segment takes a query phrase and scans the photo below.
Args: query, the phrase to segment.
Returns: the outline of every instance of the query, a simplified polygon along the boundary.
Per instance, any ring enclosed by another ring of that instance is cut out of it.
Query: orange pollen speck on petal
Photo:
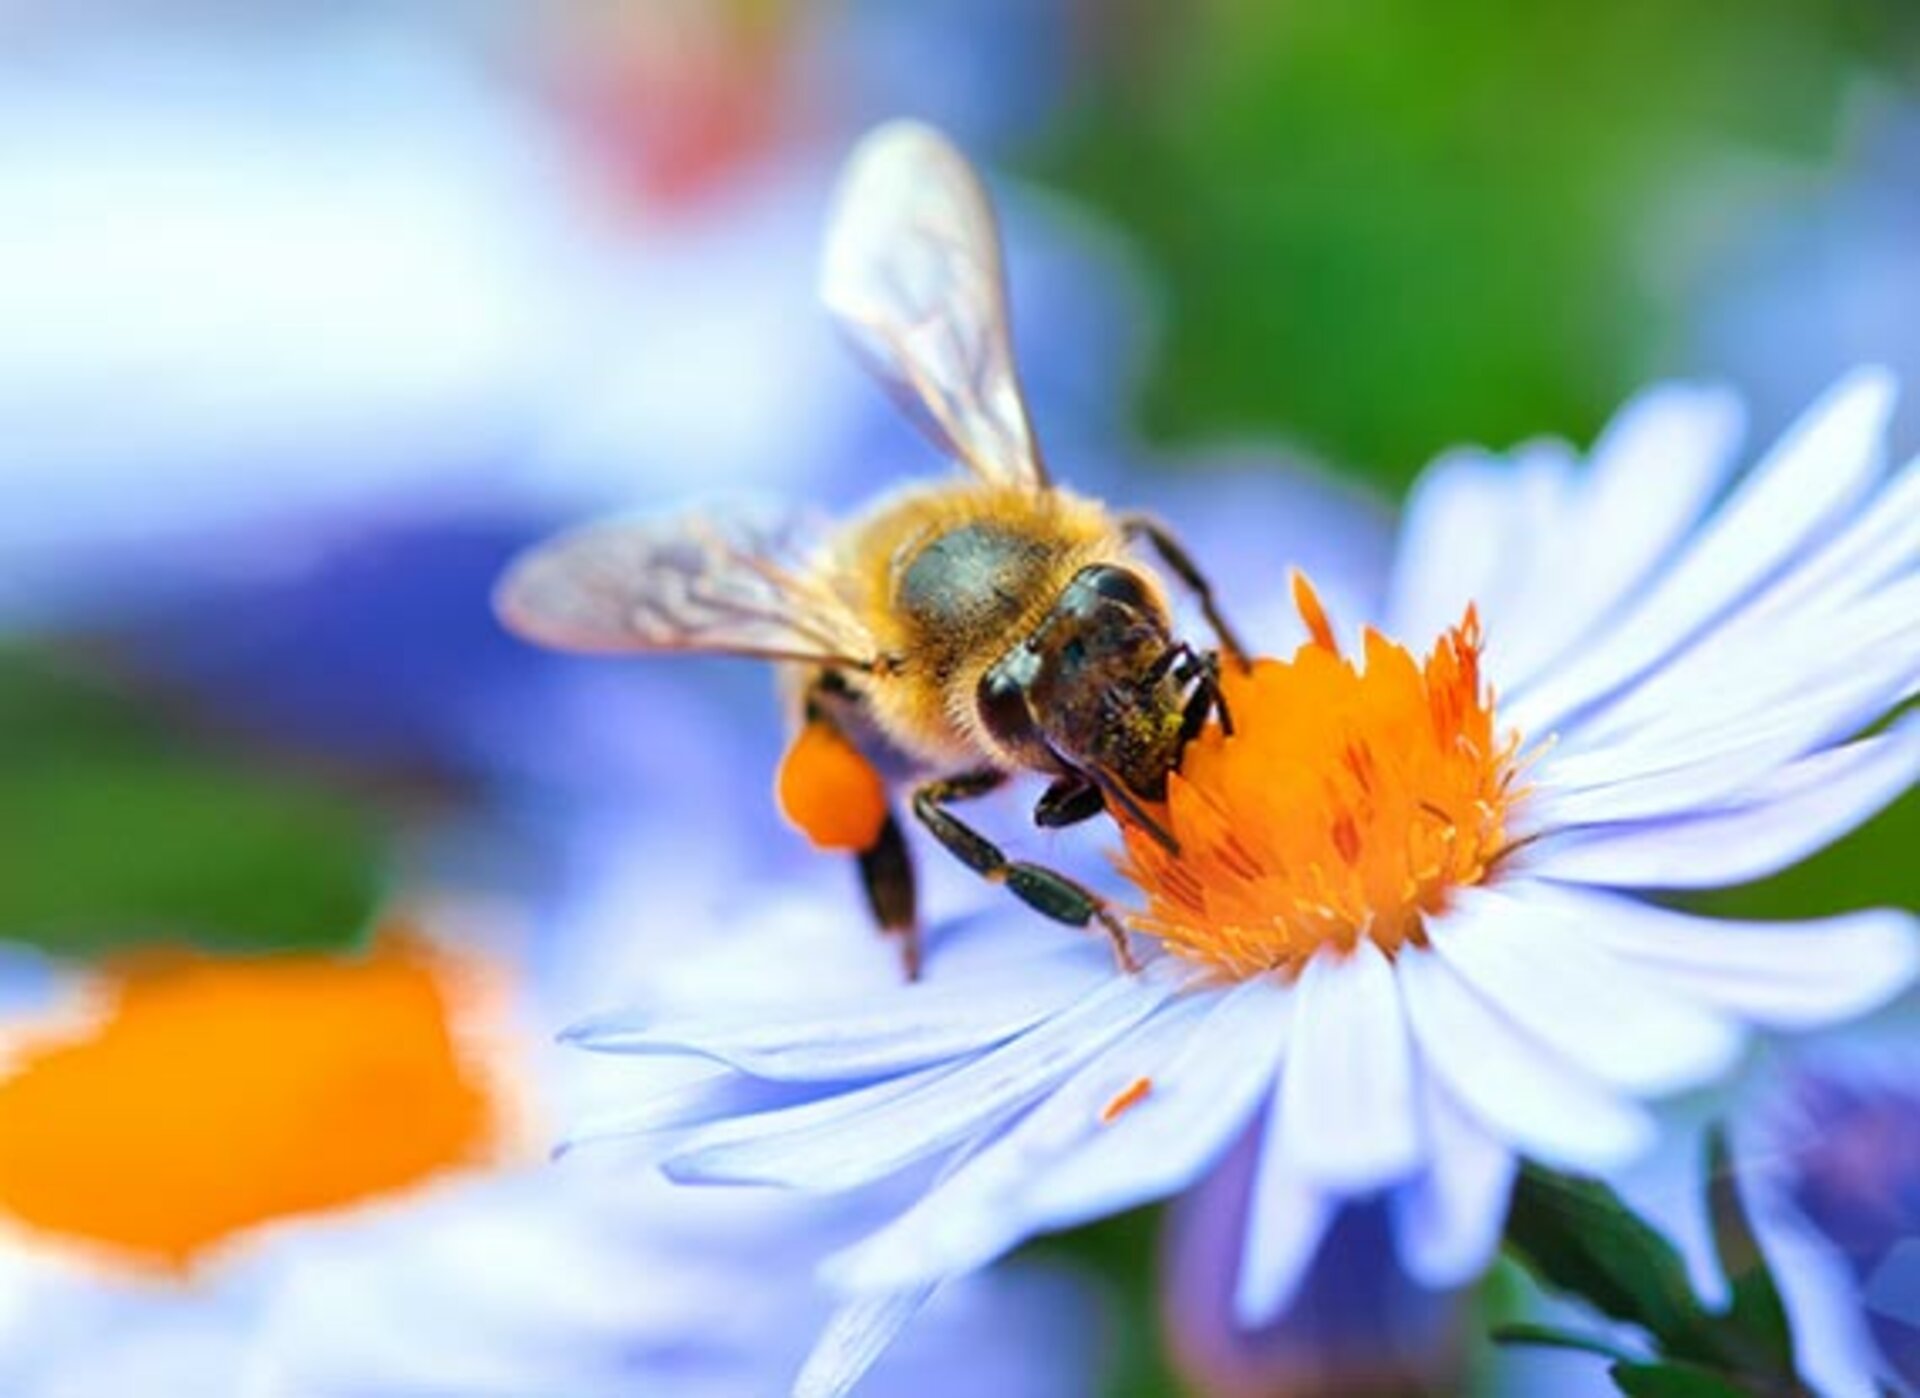
[[[1141,1077],[1133,1080],[1102,1107],[1099,1113],[1099,1119],[1103,1125],[1110,1125],[1150,1095],[1152,1088],[1152,1079]]]
[[[461,1052],[452,1026],[455,986],[446,959],[412,938],[389,936],[360,958],[285,955],[234,961],[186,955],[134,966],[113,980],[101,1015],[80,1032],[42,1040],[23,1051],[0,1086],[0,1210],[31,1228],[104,1247],[124,1257],[177,1270],[244,1228],[369,1200],[488,1158],[500,1120],[486,1083]]]
[[[1340,652],[1325,611],[1304,576],[1294,576],[1294,599],[1311,638],[1288,660],[1264,660],[1221,677],[1232,733],[1214,723],[1188,746],[1162,806],[1153,812],[1172,836],[1178,853],[1123,819],[1124,871],[1146,897],[1134,924],[1176,954],[1235,978],[1295,969],[1323,946],[1351,950],[1364,937],[1390,955],[1424,937],[1424,918],[1445,908],[1450,890],[1482,882],[1508,845],[1506,822],[1516,796],[1518,735],[1496,732],[1493,695],[1479,673],[1482,634],[1474,608],[1436,641],[1425,661],[1369,629],[1360,663]]]

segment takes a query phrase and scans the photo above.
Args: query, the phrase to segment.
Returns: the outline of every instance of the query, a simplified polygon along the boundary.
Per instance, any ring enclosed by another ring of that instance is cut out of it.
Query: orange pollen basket
[[[1133,921],[1174,953],[1238,979],[1297,968],[1323,946],[1351,950],[1365,937],[1390,955],[1424,937],[1424,917],[1444,908],[1450,889],[1482,882],[1507,845],[1506,819],[1516,796],[1518,735],[1496,736],[1493,697],[1480,676],[1481,633],[1475,609],[1439,638],[1423,665],[1401,646],[1370,630],[1365,634],[1363,667],[1341,654],[1319,600],[1305,578],[1295,574],[1293,596],[1311,637],[1289,661],[1265,660],[1221,678],[1233,733],[1214,724],[1189,745],[1158,816],[1179,847],[1176,855],[1139,828],[1124,824],[1124,871],[1142,890],[1148,906]]]
[[[463,1061],[451,1031],[447,966],[418,942],[392,936],[360,960],[287,955],[242,962],[185,957],[137,966],[114,983],[104,1017],[78,1035],[38,1043],[0,1085],[0,1209],[33,1228],[106,1246],[122,1256],[178,1271],[221,1241],[253,1225],[364,1201],[488,1156],[497,1116],[486,1087]]]

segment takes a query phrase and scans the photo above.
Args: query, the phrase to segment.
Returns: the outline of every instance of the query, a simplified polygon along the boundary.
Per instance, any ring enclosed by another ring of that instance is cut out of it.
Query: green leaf
[[[178,942],[222,952],[352,945],[363,935],[380,893],[380,849],[374,830],[356,807],[341,796],[266,768],[258,759],[243,765],[215,749],[182,745],[128,700],[37,655],[0,652],[0,937],[34,944],[61,956],[94,957],[146,942]]]
[[[1517,1179],[1506,1235],[1508,1248],[1543,1286],[1582,1300],[1613,1319],[1640,1326],[1660,1342],[1663,1352],[1690,1357],[1713,1357],[1716,1352],[1708,1337],[1712,1321],[1695,1297],[1680,1254],[1666,1239],[1636,1216],[1609,1187],[1595,1180],[1566,1176],[1528,1162]]]
[[[1775,1278],[1756,1237],[1738,1185],[1724,1128],[1715,1124],[1707,1136],[1707,1202],[1716,1254],[1732,1293],[1727,1320],[1735,1332],[1732,1340],[1751,1352],[1754,1365],[1791,1376],[1795,1369],[1794,1345],[1788,1314]]]
[[[1173,1373],[1160,1320],[1155,1259],[1164,1210],[1147,1206],[1063,1233],[1036,1239],[1023,1250],[1023,1257],[1061,1260],[1098,1278],[1103,1284],[1110,1341],[1098,1390],[1102,1398],[1162,1398],[1182,1391]]]
[[[1494,1326],[1489,1335],[1496,1344],[1512,1346],[1525,1346],[1566,1350],[1588,1354],[1625,1364],[1635,1363],[1624,1350],[1605,1338],[1534,1323],[1516,1322]]]
[[[1717,151],[1763,149],[1790,160],[1829,151],[1855,70],[1830,18],[1808,4],[1552,6],[1377,0],[1319,7],[1223,0],[1204,6],[1132,6],[1133,22],[1099,46],[1065,128],[1044,153],[1046,168],[1119,221],[1162,291],[1166,323],[1143,402],[1148,434],[1172,442],[1277,430],[1388,485],[1403,484],[1422,460],[1457,440],[1507,442],[1546,430],[1584,436],[1654,361],[1676,307],[1649,283],[1638,247],[1646,211],[1692,185]]]
[[[1630,1398],[1754,1398],[1754,1390],[1701,1367],[1682,1363],[1615,1363],[1609,1371],[1619,1390]]]

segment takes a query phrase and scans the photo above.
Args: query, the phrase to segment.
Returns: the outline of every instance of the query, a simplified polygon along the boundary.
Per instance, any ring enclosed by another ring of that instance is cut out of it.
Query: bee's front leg
[[[1230,737],[1234,732],[1233,720],[1220,679],[1220,661],[1217,651],[1196,657],[1189,651],[1191,662],[1180,674],[1181,681],[1195,684],[1183,717],[1181,740],[1182,748],[1200,734],[1208,718],[1217,716],[1223,732]]]
[[[1101,814],[1106,808],[1105,798],[1098,785],[1077,773],[1056,778],[1038,799],[1034,812],[1035,824],[1043,828],[1060,828],[1080,823]]]
[[[1143,539],[1150,545],[1166,567],[1193,593],[1226,658],[1242,671],[1249,666],[1248,654],[1217,604],[1211,584],[1192,557],[1167,526],[1152,516],[1142,513],[1133,513],[1122,517],[1121,525],[1128,538]]]
[[[914,791],[911,805],[916,816],[946,849],[990,882],[1002,885],[1030,907],[1055,921],[1081,928],[1097,921],[1111,940],[1119,965],[1129,973],[1139,968],[1130,947],[1126,929],[1100,896],[1062,873],[1027,861],[1009,860],[998,846],[947,810],[947,804],[984,795],[1004,783],[1006,774],[989,769],[925,783]]]

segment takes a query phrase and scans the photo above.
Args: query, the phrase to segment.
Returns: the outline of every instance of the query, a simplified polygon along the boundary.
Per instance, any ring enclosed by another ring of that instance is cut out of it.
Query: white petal
[[[1705,643],[1632,690],[1619,707],[1633,709],[1633,723],[1604,740],[1584,728],[1539,764],[1534,802],[1548,825],[1645,818],[1714,802],[1823,744],[1851,736],[1889,712],[1920,686],[1920,576],[1914,576],[1835,612],[1806,612],[1732,648]]]
[[[1358,1193],[1409,1173],[1421,1162],[1424,1147],[1414,1106],[1411,1046],[1393,971],[1382,951],[1363,939],[1350,955],[1323,951],[1307,963],[1295,988],[1296,1018],[1292,1054],[1285,1070],[1277,1130],[1301,1172],[1315,1183]]]
[[[556,1154],[564,1154],[578,1146],[594,1142],[650,1136],[687,1129],[722,1119],[792,1107],[821,1093],[821,1085],[781,1083],[746,1077],[722,1069],[708,1078],[642,1094],[637,1104],[583,1114],[556,1149]]]
[[[1675,818],[1577,829],[1546,836],[1524,850],[1520,867],[1543,878],[1633,888],[1700,888],[1734,884],[1768,875],[1803,859],[1861,824],[1911,787],[1920,771],[1920,722],[1908,717],[1881,735],[1802,759],[1748,790],[1737,807]]]
[[[667,1173],[684,1181],[758,1183],[824,1190],[845,1188],[879,1179],[962,1141],[1050,1088],[1155,1009],[1171,991],[1170,981],[1150,968],[1137,976],[1111,975],[1109,983],[1016,1039],[954,1068],[942,1066],[822,1102],[727,1122],[698,1134],[692,1143],[666,1160]]]
[[[1843,606],[1912,568],[1920,556],[1920,458],[1904,465],[1860,514],[1809,558],[1776,581],[1739,614],[1733,629],[1759,631],[1771,625],[1779,618],[1806,609],[1831,609]]]
[[[1075,953],[1026,957],[992,975],[974,974],[902,985],[887,992],[822,1004],[815,1001],[798,1010],[764,1008],[753,1014],[675,1019],[623,1012],[587,1021],[565,1032],[566,1041],[600,1051],[635,1054],[692,1054],[707,1057],[760,1077],[796,1081],[833,1081],[890,1074],[975,1052],[1011,1038],[1082,995],[1108,976],[1110,968]]]
[[[1537,577],[1554,567],[1547,550],[1565,538],[1573,490],[1575,455],[1564,443],[1547,440],[1521,444],[1504,459],[1474,448],[1451,452],[1421,475],[1408,507],[1386,613],[1388,630],[1394,634],[1427,636],[1458,623],[1468,603],[1476,603],[1484,617],[1493,618],[1486,661],[1495,684],[1505,689],[1508,661],[1526,650],[1536,630],[1557,631],[1558,622],[1537,596]]]
[[[1390,1205],[1400,1259],[1410,1275],[1423,1285],[1440,1290],[1467,1284],[1489,1265],[1501,1239],[1517,1162],[1514,1153],[1460,1106],[1455,1097],[1429,1072],[1422,1072],[1420,1085],[1426,1128],[1431,1141],[1430,1164],[1421,1175],[1390,1194]]]
[[[1274,1076],[1291,1036],[1291,993],[1268,980],[1256,979],[1232,988],[1193,1031],[1181,1052],[1162,1067],[1146,1097],[1115,1120],[1084,1147],[1034,1183],[1028,1201],[1037,1214],[1056,1227],[1113,1212],[1184,1187],[1222,1156],[1275,1086]]]
[[[1872,910],[1806,922],[1761,923],[1722,921],[1665,909],[1617,893],[1545,883],[1514,884],[1513,896],[1555,907],[1580,920],[1584,934],[1677,991],[1767,1027],[1802,1030],[1858,1016],[1889,1001],[1920,977],[1920,924],[1911,912]]]
[[[1507,714],[1526,733],[1542,733],[1557,727],[1570,715],[1640,675],[1753,592],[1869,489],[1883,466],[1883,433],[1895,399],[1892,378],[1882,370],[1860,370],[1843,380],[1800,419],[1692,540],[1675,562],[1609,630],[1609,640],[1514,696]]]
[[[845,1303],[833,1314],[797,1377],[792,1390],[792,1398],[843,1398],[875,1363],[910,1320],[923,1308],[938,1288],[930,1286],[899,1292],[856,1298]]]
[[[1525,683],[1617,608],[1690,531],[1734,465],[1745,423],[1739,398],[1724,389],[1672,383],[1642,393],[1617,414],[1592,449],[1586,473],[1565,503],[1550,546],[1537,549],[1538,568],[1519,599],[1526,608],[1524,632],[1516,635],[1507,615],[1488,613],[1490,647],[1502,653],[1501,678],[1508,687]],[[1454,547],[1473,547],[1463,538]]]
[[[1563,577],[1565,541],[1577,496],[1576,455],[1565,443],[1553,441],[1524,444],[1511,453],[1504,483],[1506,493],[1500,534],[1484,544],[1498,559],[1498,571],[1489,589],[1462,600],[1448,622],[1457,622],[1468,600],[1479,601],[1483,616],[1497,619],[1486,654],[1490,681],[1503,693],[1535,654],[1559,645],[1563,620],[1540,594],[1543,580]]]
[[[1920,459],[1910,462],[1849,525],[1659,669],[1593,713],[1582,717],[1573,733],[1563,735],[1563,746],[1585,749],[1613,746],[1625,737],[1665,728],[1701,726],[1690,717],[1702,711],[1688,700],[1706,694],[1716,701],[1705,712],[1717,719],[1735,704],[1745,713],[1762,712],[1772,701],[1751,696],[1741,667],[1803,678],[1847,669],[1876,644],[1872,625],[1862,625],[1862,610],[1895,605],[1877,600],[1900,591],[1900,580],[1920,564]],[[1910,600],[1902,616],[1910,622],[1917,607]]]
[[[1631,742],[1598,751],[1570,753],[1550,752],[1537,764],[1538,782],[1526,795],[1518,813],[1529,831],[1554,831],[1682,816],[1737,802],[1740,793],[1803,756],[1821,738],[1799,731],[1778,731],[1771,726],[1755,731],[1729,724],[1704,741],[1639,745]]]
[[[978,1266],[1034,1233],[1073,1225],[1165,1196],[1189,1186],[1228,1149],[1270,1087],[1288,1025],[1288,995],[1262,980],[1215,995],[1197,995],[1163,1010],[1056,1090],[1010,1131],[963,1165],[897,1220],[828,1263],[827,1276],[836,1285],[855,1290],[904,1285]],[[1109,1120],[1104,1110],[1141,1079],[1149,1083],[1146,1095]]]
[[[1456,908],[1430,925],[1433,949],[1514,1025],[1600,1082],[1638,1094],[1669,1093],[1713,1078],[1731,1066],[1742,1044],[1738,1026],[1718,1014],[1664,991],[1657,979],[1639,973],[1581,934],[1581,925],[1563,913],[1489,889],[1467,889],[1456,894]]]
[[[1243,1328],[1255,1329],[1271,1322],[1292,1300],[1305,1279],[1314,1256],[1338,1208],[1339,1201],[1304,1176],[1281,1143],[1276,1094],[1275,1112],[1269,1117],[1256,1168],[1248,1210],[1248,1234],[1235,1289],[1235,1317]]]
[[[797,1169],[809,1177],[827,1168],[876,1177],[894,1168],[879,1141],[866,1138],[861,1122],[900,1103],[918,1103],[929,1086],[955,1073],[963,1064],[942,1064],[786,1107],[721,1121],[695,1130],[661,1163],[664,1174],[683,1182],[735,1182],[790,1183],[781,1167],[781,1151],[790,1150]],[[763,1175],[733,1173],[751,1166],[763,1170]],[[770,1162],[757,1158],[769,1150],[775,1155]],[[748,1161],[737,1157],[747,1151]]]
[[[978,1268],[1045,1226],[1026,1205],[1025,1194],[1057,1164],[1102,1130],[1101,1110],[1138,1079],[1154,1077],[1210,1009],[1212,997],[1195,997],[1165,1007],[1053,1090],[1022,1119],[954,1169],[895,1220],[827,1261],[822,1276],[838,1289],[854,1292],[909,1286]]]
[[[1655,1137],[1651,1117],[1543,1048],[1473,990],[1438,954],[1411,950],[1398,957],[1396,967],[1422,1061],[1474,1116],[1510,1145],[1549,1164],[1574,1168],[1603,1169],[1617,1166],[1644,1150]]]
[[[1409,496],[1387,600],[1386,617],[1389,630],[1395,635],[1430,636],[1457,622],[1467,602],[1492,594],[1504,557],[1486,541],[1503,536],[1508,484],[1506,465],[1486,452],[1463,450],[1443,456],[1424,471]]]

